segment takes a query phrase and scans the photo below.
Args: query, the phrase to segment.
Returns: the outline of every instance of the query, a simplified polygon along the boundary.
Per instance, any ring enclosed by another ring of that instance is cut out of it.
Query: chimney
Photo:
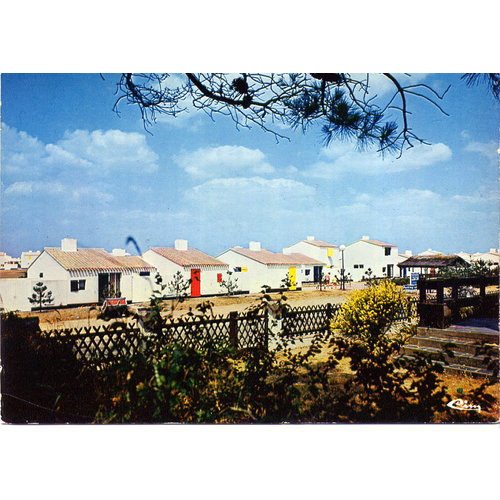
[[[112,255],[117,256],[126,256],[127,254],[125,250],[123,249],[113,249],[112,251]]]
[[[362,236],[362,240],[365,241],[371,240],[370,239],[370,237],[368,236]]]
[[[411,257],[412,255],[412,251],[410,250],[406,250],[405,253],[406,256]]]
[[[176,241],[175,239],[174,245],[176,250],[185,251],[188,249],[188,240],[181,239],[177,239]]]
[[[314,241],[315,239],[315,237],[313,236],[307,236],[307,241]]]
[[[289,248],[283,248],[283,254],[286,255],[290,255],[292,254],[292,250]]]
[[[489,253],[497,253],[497,249],[493,248],[490,248]]]
[[[65,238],[61,240],[61,250],[65,252],[76,252],[77,250],[77,240],[72,238]]]
[[[258,242],[253,241],[249,242],[249,249],[253,251],[260,251],[261,249],[261,243],[259,242]]]

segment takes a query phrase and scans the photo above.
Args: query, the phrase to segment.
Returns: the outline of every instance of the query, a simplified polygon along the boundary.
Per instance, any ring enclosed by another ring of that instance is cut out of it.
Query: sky
[[[425,100],[410,100],[412,130],[431,145],[417,145],[400,156],[380,156],[375,150],[359,151],[353,143],[336,141],[326,146],[318,129],[311,128],[307,133],[276,127],[277,131],[291,140],[279,140],[259,128],[238,129],[228,117],[216,116],[213,120],[197,110],[175,118],[162,117],[146,131],[138,108],[122,104],[117,112],[113,111],[118,74],[54,74],[3,74],[1,78],[2,104],[1,207],[2,219],[0,249],[15,257],[24,251],[59,245],[63,237],[77,238],[79,247],[126,248],[131,254],[138,251],[125,241],[132,235],[142,252],[153,246],[172,246],[177,238],[188,239],[189,245],[215,256],[235,245],[248,246],[248,241],[260,241],[263,247],[276,252],[310,235],[336,245],[352,243],[365,235],[417,253],[430,248],[446,253],[487,251],[498,246],[498,160],[500,108],[483,84],[469,89],[457,74],[418,74],[403,78],[412,83],[425,83],[440,92],[451,86],[441,104],[447,117]],[[391,90],[385,78],[372,76],[373,91],[385,99]]]

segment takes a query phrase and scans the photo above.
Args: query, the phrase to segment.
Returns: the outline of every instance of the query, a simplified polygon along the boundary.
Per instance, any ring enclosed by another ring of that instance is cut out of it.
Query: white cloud
[[[230,216],[235,211],[248,210],[256,212],[291,207],[315,196],[315,189],[300,182],[285,178],[271,179],[265,179],[261,177],[243,178],[224,178],[214,179],[192,188],[185,195],[187,199],[202,206],[223,207],[228,210]]]
[[[275,170],[273,166],[268,163],[264,154],[258,149],[250,149],[243,146],[232,146],[226,145],[222,146],[202,148],[192,152],[184,152],[174,157],[174,161],[189,174],[197,178],[212,178],[229,175],[246,174],[263,175],[273,173]]]
[[[496,141],[491,141],[487,142],[483,142],[471,141],[465,146],[465,150],[471,152],[478,153],[484,156],[493,164],[498,163],[499,159],[499,148],[500,144]]]
[[[28,181],[49,175],[56,176],[72,175],[74,180],[75,171],[78,176],[86,173],[104,176],[112,172],[129,171],[154,172],[158,167],[158,155],[150,149],[143,134],[123,132],[118,130],[96,130],[91,132],[86,130],[66,131],[63,138],[54,144],[46,144],[23,131],[19,131],[2,123],[2,168],[5,175],[10,176],[19,181],[23,180]]]
[[[392,81],[386,76],[381,73],[371,73],[367,75],[366,73],[351,73],[351,75],[354,79],[358,79],[363,81],[366,80],[369,85],[369,97],[373,98],[375,95],[379,97],[390,97],[397,92],[397,89]],[[412,75],[404,74],[392,74],[397,79],[401,86],[420,84],[427,76],[427,74],[422,73],[410,74]]]
[[[351,240],[358,238],[363,234],[367,234],[376,239],[394,239],[390,243],[406,246],[398,250],[413,249],[411,245],[426,245],[452,252],[460,252],[459,242],[466,242],[472,249],[480,233],[485,233],[494,226],[497,203],[493,196],[481,196],[443,195],[428,189],[396,189],[385,192],[383,196],[378,196],[368,193],[357,193],[352,195],[352,203],[334,207],[331,216],[332,220],[341,220],[341,237]],[[470,227],[478,227],[478,234],[471,232]],[[355,228],[359,234],[353,234],[349,228]],[[398,235],[392,237],[387,235]]]
[[[57,150],[57,155],[70,159],[75,158],[90,168],[100,172],[115,170],[135,169],[149,173],[158,169],[158,155],[150,149],[143,134],[132,132],[123,132],[119,130],[110,130],[106,131],[98,130],[90,132],[86,130],[77,130],[71,132],[67,131],[53,149],[53,155]]]
[[[418,169],[441,162],[445,162],[451,159],[452,155],[451,149],[446,145],[442,143],[427,145],[420,144],[404,152],[400,158],[392,156],[383,157],[374,151],[367,152],[355,150],[351,143],[334,143],[329,148],[324,148],[320,151],[319,160],[308,168],[303,175],[308,176],[329,179],[348,173],[368,175],[388,174]]]
[[[5,190],[5,195],[18,195],[49,194],[59,194],[64,192],[65,190],[64,186],[58,182],[46,182],[24,181],[18,181],[8,186]]]

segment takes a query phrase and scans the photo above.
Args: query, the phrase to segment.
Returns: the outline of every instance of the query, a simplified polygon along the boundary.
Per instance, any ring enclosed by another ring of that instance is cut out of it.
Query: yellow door
[[[296,290],[296,279],[297,281],[296,272],[296,267],[290,267],[289,270],[289,278],[290,284],[289,289],[292,290]]]

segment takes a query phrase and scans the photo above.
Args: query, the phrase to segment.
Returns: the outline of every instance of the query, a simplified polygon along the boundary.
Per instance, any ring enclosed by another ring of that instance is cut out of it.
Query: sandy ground
[[[21,316],[28,317],[38,316],[40,321],[40,327],[44,330],[93,326],[110,323],[103,320],[96,319],[100,309],[86,306],[84,307],[68,308],[39,312],[25,313]],[[212,305],[213,315],[226,315],[233,311],[242,312],[254,305],[260,300],[262,294],[248,294],[250,295],[198,298],[189,298],[176,305],[173,314],[176,318],[186,313],[191,309],[195,310],[197,305],[209,301]],[[294,307],[344,302],[353,290],[363,288],[363,284],[353,283],[344,291],[337,289],[318,290],[314,287],[307,287],[300,291],[286,292],[287,302]],[[142,307],[147,307],[148,303],[130,305],[130,310],[136,310]],[[170,301],[165,301],[165,309],[167,313],[172,304]],[[280,293],[270,294],[273,299],[279,299]]]

